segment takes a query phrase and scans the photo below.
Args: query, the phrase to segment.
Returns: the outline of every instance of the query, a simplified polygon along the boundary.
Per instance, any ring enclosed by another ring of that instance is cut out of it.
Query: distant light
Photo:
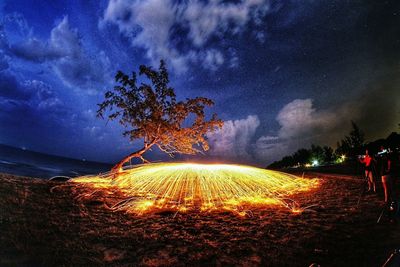
[[[318,160],[313,160],[312,162],[312,166],[318,166],[319,164]]]
[[[337,158],[336,162],[338,163],[342,163],[346,160],[346,156],[347,155],[343,154],[338,158]]]

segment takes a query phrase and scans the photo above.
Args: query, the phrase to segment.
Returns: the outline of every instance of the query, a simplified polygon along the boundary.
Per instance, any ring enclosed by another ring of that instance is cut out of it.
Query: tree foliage
[[[327,146],[321,147],[322,146],[312,144],[310,149],[301,148],[291,155],[283,157],[281,160],[272,163],[267,167],[274,169],[278,169],[290,167],[303,166],[311,163],[315,160],[322,164],[326,163],[330,163],[334,160],[334,156],[333,149]]]
[[[341,141],[337,143],[337,147],[336,154],[344,154],[353,157],[358,154],[362,152],[362,149],[365,143],[364,133],[363,133],[354,121],[351,121],[352,129],[349,134],[344,137]]]
[[[334,153],[332,148],[328,146],[311,145],[311,149],[306,149],[302,148],[297,151],[290,156],[285,156],[280,160],[272,163],[267,167],[277,169],[298,166],[303,166],[307,163],[312,163],[310,162],[316,160],[320,163],[325,164],[334,162],[336,157],[337,159],[343,155],[349,157],[353,157],[362,151],[365,144],[364,134],[356,124],[355,122],[351,121],[352,128],[348,135],[344,136],[344,137],[341,141],[337,142],[337,148]]]
[[[129,76],[121,71],[118,71],[115,77],[116,85],[113,91],[105,92],[105,100],[100,104],[97,113],[98,117],[104,118],[105,113],[109,110],[108,120],[118,120],[125,128],[123,135],[128,137],[132,141],[138,139],[143,139],[143,148],[130,154],[118,163],[113,169],[120,170],[124,163],[136,156],[146,162],[142,155],[152,147],[156,146],[162,151],[172,156],[176,153],[193,154],[210,149],[204,134],[214,131],[217,127],[222,127],[223,122],[217,118],[216,114],[213,114],[210,120],[206,120],[204,109],[214,104],[211,99],[200,97],[178,101],[173,88],[169,86],[169,77],[164,61],[160,60],[159,70],[154,70],[150,67],[142,65],[139,68],[139,75],[143,75],[151,82],[138,84],[136,72]]]

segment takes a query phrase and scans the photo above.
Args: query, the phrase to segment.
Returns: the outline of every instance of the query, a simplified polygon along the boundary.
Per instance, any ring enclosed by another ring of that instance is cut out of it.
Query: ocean
[[[75,177],[90,174],[96,174],[110,170],[112,166],[111,164],[61,157],[22,149],[6,145],[0,144],[0,172],[23,176],[40,178],[44,179],[48,179],[55,176],[64,176]]]

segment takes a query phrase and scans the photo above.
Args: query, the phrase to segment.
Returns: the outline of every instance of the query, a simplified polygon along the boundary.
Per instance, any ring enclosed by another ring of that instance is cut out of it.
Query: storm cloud
[[[367,89],[364,94],[350,101],[341,104],[337,106],[324,109],[316,109],[313,105],[313,99],[296,99],[286,105],[281,109],[276,118],[280,126],[278,133],[274,136],[263,136],[259,137],[255,144],[255,152],[259,160],[264,160],[269,163],[282,157],[291,154],[301,148],[309,148],[311,144],[324,145],[329,145],[336,149],[336,143],[351,131],[351,121],[354,121],[361,129],[365,133],[366,141],[372,141],[376,139],[385,137],[397,128],[396,126],[400,121],[400,78],[400,73],[390,75],[386,76],[379,80],[369,84]]]
[[[34,37],[29,38],[26,42],[17,44],[12,44],[10,49],[16,56],[30,61],[39,62],[49,62],[55,72],[66,85],[74,88],[83,89],[91,92],[95,91],[95,85],[99,86],[110,82],[111,78],[110,73],[110,61],[102,50],[95,57],[88,54],[85,50],[82,45],[81,39],[77,30],[70,27],[68,16],[65,16],[51,31],[49,40],[42,41]]]

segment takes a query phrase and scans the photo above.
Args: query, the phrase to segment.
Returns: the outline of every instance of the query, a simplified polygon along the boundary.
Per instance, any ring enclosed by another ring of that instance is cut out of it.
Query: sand
[[[89,197],[82,197],[87,193],[91,193],[91,189],[67,183],[52,182],[31,178],[22,178],[0,173],[0,266],[94,266],[98,265],[117,266],[222,266],[230,265],[245,266],[308,266],[314,262],[326,266],[381,266],[394,249],[400,247],[400,227],[384,218],[380,224],[376,223],[382,204],[382,195],[367,195],[362,198],[359,207],[356,206],[361,190],[362,180],[352,176],[312,174],[321,178],[321,187],[292,197],[303,206],[316,205],[299,214],[290,213],[287,209],[274,207],[251,209],[246,217],[241,217],[228,212],[174,214],[170,211],[157,214],[136,215],[111,211],[108,207],[122,199],[117,195],[107,195],[99,192]]]

